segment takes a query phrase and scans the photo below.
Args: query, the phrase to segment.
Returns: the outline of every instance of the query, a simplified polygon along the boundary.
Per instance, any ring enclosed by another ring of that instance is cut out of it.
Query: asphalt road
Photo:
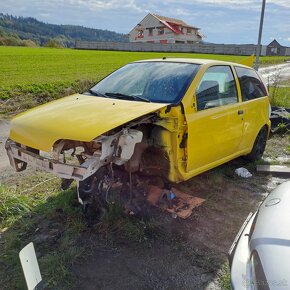
[[[271,85],[275,84],[276,83],[280,83],[280,82],[288,79],[289,81],[290,77],[290,62],[287,62],[282,64],[261,68],[260,67],[259,72],[262,76],[264,78],[265,82]]]

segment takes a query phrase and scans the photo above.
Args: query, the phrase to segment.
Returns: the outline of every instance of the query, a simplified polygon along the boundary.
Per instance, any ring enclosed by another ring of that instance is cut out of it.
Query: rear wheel
[[[255,142],[252,149],[251,153],[246,156],[247,159],[251,161],[255,161],[261,159],[265,149],[268,135],[267,128],[265,127],[263,127],[260,131],[256,138]]]

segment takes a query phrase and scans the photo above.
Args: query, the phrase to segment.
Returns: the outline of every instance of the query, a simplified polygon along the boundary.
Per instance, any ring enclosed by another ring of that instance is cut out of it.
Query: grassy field
[[[6,47],[2,46],[0,49],[0,72],[1,76],[0,85],[1,89],[10,87],[36,84],[59,83],[73,82],[77,80],[90,80],[94,81],[98,80],[119,67],[129,62],[142,59],[159,58],[166,56],[171,57],[200,58],[204,58],[228,61],[237,62],[244,60],[245,56],[204,54],[182,53],[164,53],[142,52],[97,51],[66,49],[34,48],[16,47]],[[261,57],[261,65],[280,63],[284,61],[285,57]]]
[[[164,56],[173,57],[206,58],[236,62],[243,60],[245,56],[203,54],[183,53],[120,52],[114,51],[94,51],[67,49],[33,48],[17,47],[0,47],[0,73],[1,77],[0,82],[0,113],[15,112],[20,111],[51,100],[57,98],[77,92],[82,92],[109,73],[123,65],[129,62],[142,59],[159,58]],[[261,64],[266,65],[283,62],[284,57],[261,57]]]
[[[62,49],[38,48],[8,47],[0,47],[0,61],[1,65],[0,70],[1,78],[0,83],[1,87],[13,87],[11,86],[66,82],[72,82],[76,80],[98,80],[117,68],[129,62],[142,59],[159,58],[164,56],[173,57],[207,58],[231,61],[238,61],[244,58],[239,56],[216,55],[200,54],[168,53],[153,53],[131,52],[103,51],[92,51],[84,50]]]

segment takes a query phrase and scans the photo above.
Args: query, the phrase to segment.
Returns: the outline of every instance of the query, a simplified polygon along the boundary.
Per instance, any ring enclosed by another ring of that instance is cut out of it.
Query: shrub
[[[55,48],[63,48],[63,45],[58,41],[54,39],[50,39],[44,46],[44,47]]]
[[[25,39],[27,40],[23,40],[23,46],[28,47],[37,47],[37,44],[33,41],[30,39]]]

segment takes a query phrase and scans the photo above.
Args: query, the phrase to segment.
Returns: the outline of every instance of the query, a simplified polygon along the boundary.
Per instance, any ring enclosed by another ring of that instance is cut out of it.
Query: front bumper
[[[59,161],[47,158],[23,148],[16,143],[9,139],[6,142],[5,147],[11,166],[17,171],[22,171],[26,169],[27,164],[39,169],[52,173],[62,178],[79,180],[83,180],[90,175],[91,167],[89,163],[85,163],[81,166],[66,164],[59,162]]]

